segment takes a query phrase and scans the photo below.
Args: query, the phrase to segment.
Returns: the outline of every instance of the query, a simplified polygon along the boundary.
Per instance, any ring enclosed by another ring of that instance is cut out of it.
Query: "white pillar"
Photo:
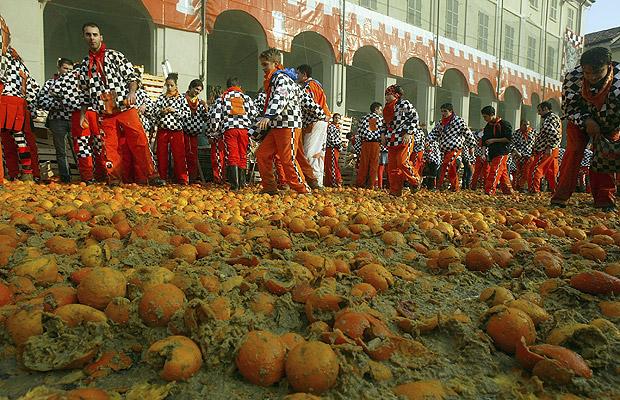
[[[435,86],[430,86],[426,84],[419,84],[417,88],[416,102],[417,103],[413,105],[416,106],[419,115],[420,123],[426,123],[429,127],[434,119],[434,113],[436,90]]]
[[[347,67],[343,67],[339,64],[332,64],[329,69],[329,75],[331,78],[331,83],[329,93],[325,93],[328,98],[328,104],[330,104],[330,111],[342,114],[340,115],[345,115],[346,111],[346,99],[347,87],[346,83],[347,75]],[[342,99],[341,104],[338,104],[339,99]]]
[[[460,116],[465,120],[466,124],[469,124],[469,118],[470,98],[470,94],[468,91],[467,94],[462,96],[460,100],[461,106],[461,112]]]
[[[514,126],[519,126],[521,118],[521,103],[513,104],[510,102],[505,102],[505,115],[500,116],[505,119]]]
[[[32,0],[1,0],[2,5],[0,10],[11,32],[11,46],[15,48],[23,59],[26,66],[34,79],[41,84],[48,78],[45,73],[44,27],[43,14],[45,4]]]

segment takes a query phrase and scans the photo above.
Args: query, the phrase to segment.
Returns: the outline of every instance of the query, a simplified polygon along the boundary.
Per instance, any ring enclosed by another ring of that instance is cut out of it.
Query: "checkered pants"
[[[82,181],[89,181],[95,179],[98,181],[105,181],[107,177],[107,172],[105,166],[105,159],[102,150],[102,138],[97,114],[90,110],[85,113],[85,126],[80,126],[80,116],[81,112],[79,110],[73,112],[71,119],[71,132],[74,146],[74,150],[78,158],[77,162],[80,175]]]

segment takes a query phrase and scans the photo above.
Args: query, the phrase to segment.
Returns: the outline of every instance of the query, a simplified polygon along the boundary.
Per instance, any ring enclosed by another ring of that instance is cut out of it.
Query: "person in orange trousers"
[[[476,159],[474,169],[470,186],[472,190],[477,190],[479,180],[484,185],[487,176],[490,168],[488,161],[488,149],[482,145],[481,136],[482,138],[482,132],[479,132],[478,137],[478,144],[475,149],[475,155]]]
[[[71,131],[74,144],[74,151],[78,158],[78,168],[82,182],[91,183],[95,181],[103,182],[107,178],[104,156],[101,151],[101,136],[97,113],[91,110],[86,111],[84,123],[80,126],[80,111],[77,110],[72,113],[71,125]]]
[[[617,89],[620,85],[620,65],[612,59],[610,49],[595,47],[584,52],[580,59],[580,64],[567,74],[563,82],[562,105],[563,113],[568,120],[566,150],[560,168],[559,181],[551,201],[552,205],[565,207],[576,187],[579,170],[586,146],[591,138],[595,144],[601,134],[612,140],[620,134],[620,97]],[[616,182],[614,172],[598,171],[596,146],[593,146],[594,153],[590,169],[590,185],[595,207],[607,210],[615,210],[615,200]]]
[[[377,187],[378,172],[380,152],[381,133],[383,129],[382,106],[379,102],[373,102],[370,107],[370,113],[366,115],[360,120],[357,137],[360,141],[360,147],[359,166],[357,170],[356,183],[357,187],[369,187],[373,188]]]
[[[329,187],[341,187],[343,182],[338,161],[342,143],[340,128],[340,121],[341,115],[335,112],[332,116],[332,122],[328,125],[325,154],[325,163],[324,186]]]
[[[277,186],[273,172],[273,158],[277,154],[282,164],[288,186],[299,193],[309,193],[309,188],[297,159],[297,155],[300,145],[303,112],[319,120],[326,118],[322,108],[305,92],[299,87],[293,78],[280,63],[281,53],[278,49],[271,48],[261,53],[259,57],[260,63],[265,75],[263,86],[266,94],[264,114],[256,126],[259,131],[267,131],[266,135],[260,144],[256,152],[256,156],[264,194],[277,194]]]
[[[383,116],[386,129],[385,129],[381,139],[382,143],[387,145],[388,149],[388,164],[389,194],[395,196],[401,196],[405,179],[409,182],[413,189],[419,185],[419,177],[416,176],[410,163],[410,159],[413,148],[414,134],[416,129],[418,129],[418,116],[417,112],[411,103],[407,100],[403,99],[404,91],[399,85],[390,85],[385,92],[385,98],[386,102],[383,112]]]
[[[561,122],[560,117],[551,111],[552,106],[549,102],[545,101],[538,105],[538,114],[541,116],[542,122],[540,131],[536,137],[533,148],[534,156],[532,163],[532,172],[528,186],[530,193],[538,193],[540,189],[541,180],[544,175],[548,182],[551,191],[555,191],[558,169],[559,147],[562,139]]]
[[[190,184],[200,180],[200,175],[198,157],[198,136],[202,134],[207,116],[207,109],[205,101],[198,98],[203,89],[203,83],[200,79],[195,79],[190,82],[188,89],[185,94],[186,100],[189,106],[191,114],[184,122],[184,138],[186,158]]]
[[[509,147],[512,136],[512,126],[506,121],[496,116],[495,109],[491,106],[486,106],[481,111],[483,118],[487,123],[484,129],[484,133],[482,138],[482,142],[488,149],[490,161],[490,166],[489,171],[485,180],[485,193],[493,196],[499,183],[504,194],[512,194],[512,188],[508,172],[507,165],[509,154]]]
[[[512,157],[516,165],[516,170],[513,176],[512,186],[516,190],[522,190],[527,182],[528,184],[532,173],[533,149],[534,143],[537,136],[537,131],[531,128],[531,125],[529,121],[524,119],[525,120],[521,120],[520,127],[513,133],[512,146]]]

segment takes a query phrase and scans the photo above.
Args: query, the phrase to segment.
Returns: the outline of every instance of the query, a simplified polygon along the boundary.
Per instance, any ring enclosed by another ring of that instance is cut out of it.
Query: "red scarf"
[[[589,82],[585,79],[583,79],[582,91],[581,94],[584,99],[588,102],[594,105],[599,112],[607,98],[607,96],[610,90],[613,79],[613,66],[611,66],[608,75],[604,78],[605,80],[600,90],[596,95],[591,92],[591,86]]]
[[[500,123],[502,119],[500,117],[496,117],[495,121],[491,122],[489,122],[493,127],[493,136],[496,136],[496,130],[499,129],[500,129],[501,132],[501,125]]]
[[[393,120],[395,112],[395,105],[399,98],[397,98],[392,101],[388,103],[386,103],[383,110],[383,114],[384,122],[386,126],[389,126]]]
[[[198,106],[200,102],[199,98],[197,95],[195,98],[191,98],[187,92],[186,94],[186,99],[192,114],[195,114],[197,110]]]
[[[89,78],[92,78],[92,74],[93,66],[95,66],[97,73],[106,84],[106,78],[104,70],[104,61],[106,46],[104,42],[102,42],[100,47],[97,51],[93,52],[91,49],[89,52],[89,61],[88,74]]]
[[[283,70],[284,68],[282,64],[278,63],[276,63],[276,65],[275,69],[268,72],[264,74],[264,80],[263,84],[266,96],[264,108],[263,113],[266,112],[269,103],[271,92],[271,87],[270,83],[274,73],[279,70]]]
[[[235,91],[243,93],[243,91],[241,88],[241,87],[236,86],[232,86],[222,93],[222,98],[228,93]]]
[[[165,96],[171,98],[173,97],[177,97],[179,95],[178,88],[173,92],[168,92],[168,90],[165,94]]]
[[[445,118],[442,117],[441,122],[442,127],[444,127],[448,125],[453,118],[454,114],[453,112],[449,117]]]

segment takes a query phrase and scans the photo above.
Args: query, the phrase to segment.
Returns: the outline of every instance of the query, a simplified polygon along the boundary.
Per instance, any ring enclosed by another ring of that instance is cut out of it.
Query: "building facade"
[[[135,64],[144,65],[147,72],[161,74],[164,60],[180,75],[180,84],[184,87],[192,78],[203,77],[210,85],[223,85],[228,76],[238,76],[250,93],[258,90],[263,78],[257,62],[258,53],[269,46],[284,50],[285,65],[310,64],[326,90],[331,108],[347,115],[364,114],[372,101],[382,101],[384,87],[393,83],[401,84],[418,109],[422,122],[431,123],[439,116],[438,105],[450,101],[473,128],[481,127],[480,107],[495,104],[501,115],[515,125],[524,117],[537,124],[536,105],[547,98],[559,109],[561,72],[575,63],[575,54],[582,42],[580,37],[583,11],[594,1],[585,0],[290,0],[279,2],[264,0],[83,0],[2,0],[1,10],[13,32],[13,44],[21,53],[36,78],[42,80],[54,72],[57,57],[83,58],[87,52],[79,31],[85,21],[100,23],[107,46],[123,51]]]
[[[588,49],[594,47],[606,47],[610,49],[612,54],[612,59],[616,61],[620,61],[620,26],[618,27],[609,29],[601,31],[590,33],[585,36],[585,48]]]

